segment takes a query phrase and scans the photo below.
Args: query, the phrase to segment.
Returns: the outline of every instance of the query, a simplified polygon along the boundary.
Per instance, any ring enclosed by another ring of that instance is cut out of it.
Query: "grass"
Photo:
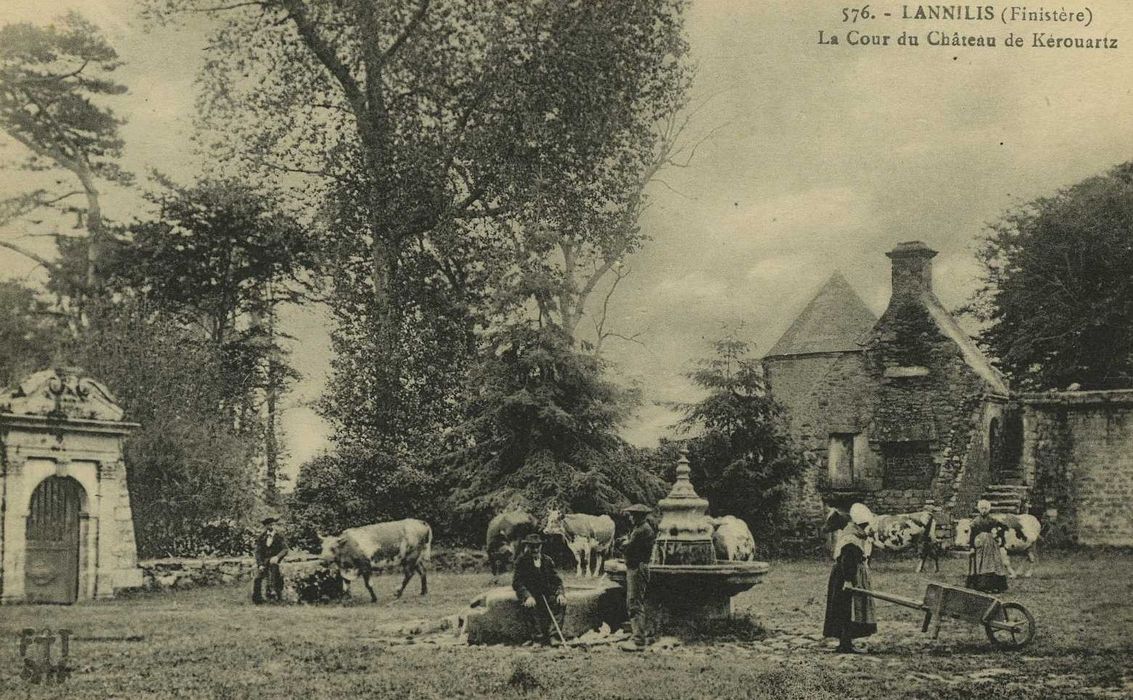
[[[1023,601],[1037,618],[1038,635],[1033,645],[1016,652],[998,651],[988,643],[980,626],[945,620],[939,640],[920,633],[919,613],[878,602],[879,634],[865,642],[872,653],[863,658],[833,655],[825,647],[771,654],[756,649],[742,633],[718,641],[690,644],[667,653],[625,654],[609,648],[553,650],[455,646],[390,638],[388,630],[406,622],[455,614],[491,582],[489,574],[431,574],[429,596],[421,598],[414,583],[402,600],[391,599],[396,577],[386,576],[375,581],[380,600],[375,606],[359,598],[339,606],[252,606],[245,586],[193,590],[70,606],[7,606],[0,609],[0,637],[10,640],[0,656],[0,698],[88,698],[207,697],[223,698],[336,697],[407,698],[480,697],[507,698],[846,698],[942,698],[1121,697],[1133,692],[1133,645],[1126,639],[1133,626],[1133,557],[1122,553],[1077,553],[1045,558],[1035,578],[1014,580],[1004,599]],[[815,560],[776,562],[763,583],[733,600],[746,629],[761,625],[772,637],[821,631],[828,562]],[[23,627],[71,628],[77,637],[70,654],[75,673],[61,689],[30,686],[19,678],[17,636]],[[873,574],[874,588],[919,599],[927,580],[962,581],[964,561],[944,560],[941,574],[914,574],[912,560],[877,561]]]

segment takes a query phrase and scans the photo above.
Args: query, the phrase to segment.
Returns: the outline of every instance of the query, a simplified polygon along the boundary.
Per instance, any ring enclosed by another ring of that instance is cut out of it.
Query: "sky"
[[[761,354],[770,347],[830,274],[839,269],[875,313],[883,311],[890,290],[887,251],[900,241],[921,240],[935,249],[935,290],[947,307],[959,306],[976,287],[979,269],[972,254],[981,231],[1008,210],[1133,158],[1133,5],[1123,0],[1090,3],[1091,25],[902,20],[902,4],[870,4],[877,19],[843,23],[842,6],[821,0],[692,0],[687,26],[696,73],[687,142],[699,144],[688,167],[667,169],[648,189],[650,205],[641,223],[651,241],[627,263],[630,273],[611,302],[613,328],[638,342],[608,341],[605,352],[620,379],[640,385],[645,402],[622,434],[639,445],[654,444],[676,419],[668,404],[699,397],[684,375],[723,333],[732,331]],[[155,168],[187,180],[202,166],[190,149],[196,73],[202,60],[206,23],[148,31],[137,18],[133,0],[3,0],[0,22],[42,20],[78,8],[104,30],[125,61],[118,78],[131,89],[114,107],[126,120],[124,166],[140,174]],[[317,307],[289,311],[283,325],[294,337],[293,360],[305,377],[285,406],[284,423],[292,468],[327,447],[328,429],[310,407],[326,383],[331,349],[324,315]],[[1056,36],[1117,38],[1117,50],[1033,48],[1034,31]],[[929,46],[928,31],[996,36],[996,48]],[[108,215],[127,221],[141,209],[137,193],[110,192],[103,203]],[[12,277],[35,275],[27,261],[0,251],[0,270]],[[848,31],[891,36],[890,46],[852,46],[846,42]],[[0,171],[0,197],[25,186],[18,173]],[[918,47],[893,46],[902,30],[922,38]],[[1026,39],[1021,49],[1001,46],[1010,31]],[[842,39],[838,46],[818,44],[819,30]],[[0,161],[19,154],[9,146],[0,150]]]

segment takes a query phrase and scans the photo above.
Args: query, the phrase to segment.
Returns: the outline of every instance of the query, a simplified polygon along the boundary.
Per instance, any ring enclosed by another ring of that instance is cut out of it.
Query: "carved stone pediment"
[[[44,416],[58,418],[121,421],[124,413],[111,392],[101,383],[89,377],[79,368],[61,367],[37,372],[28,376],[17,385],[4,390],[0,398],[0,412],[21,415]]]

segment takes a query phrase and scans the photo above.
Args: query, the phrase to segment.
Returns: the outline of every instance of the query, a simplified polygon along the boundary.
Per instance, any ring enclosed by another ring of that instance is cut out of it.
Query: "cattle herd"
[[[939,557],[946,548],[968,549],[972,522],[970,518],[957,519],[951,523],[954,535],[950,541],[939,537],[937,516],[929,510],[910,513],[883,515],[876,516],[867,528],[867,544],[866,559],[870,558],[874,548],[892,552],[919,551],[920,559],[916,569],[918,573],[924,570],[927,560],[934,559],[935,571],[939,571]],[[1035,516],[1028,514],[1011,514],[997,513],[990,516],[1005,525],[1005,537],[1004,548],[1008,554],[1024,554],[1029,565],[1022,576],[1032,576],[1036,560],[1037,546],[1041,533],[1041,524]],[[838,520],[845,516],[832,508],[827,517],[828,529],[836,529]],[[1009,575],[1013,578],[1016,574],[1007,556],[1006,561]]]
[[[400,596],[414,575],[420,575],[422,596],[427,593],[427,565],[430,559],[433,535],[430,525],[416,518],[350,528],[335,536],[320,536],[322,543],[321,560],[337,571],[348,588],[351,581],[361,578],[373,601],[378,600],[369,580],[374,569],[387,564],[401,567],[404,578],[395,595]],[[542,527],[534,516],[519,509],[498,514],[488,525],[485,545],[492,574],[497,575],[504,571],[518,552],[519,542],[532,532],[561,537],[575,561],[576,576],[600,576],[615,547],[615,521],[609,516],[562,512],[551,509]],[[963,518],[950,523],[955,536],[950,541],[939,537],[939,523],[934,513],[927,511],[876,516],[867,529],[866,558],[870,559],[874,548],[891,552],[918,551],[920,555],[917,571],[922,571],[928,559],[933,559],[938,572],[940,554],[945,548],[968,548],[971,519]],[[746,523],[733,515],[710,519],[714,529],[713,540],[718,561],[749,561],[755,558],[755,541]],[[1033,574],[1041,525],[1033,515],[994,514],[1006,527],[1005,549],[1010,554],[1026,554],[1028,566],[1023,576]],[[846,515],[832,508],[827,514],[826,528],[833,531],[846,523]],[[1009,575],[1016,575],[1007,558]]]

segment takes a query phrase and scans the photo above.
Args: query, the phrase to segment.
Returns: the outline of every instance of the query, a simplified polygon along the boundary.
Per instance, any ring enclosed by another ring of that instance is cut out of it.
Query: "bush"
[[[239,523],[233,519],[216,519],[197,525],[187,525],[181,522],[152,522],[149,526],[145,541],[149,543],[142,553],[144,558],[179,557],[223,557],[246,556],[252,554],[257,533],[252,529]]]
[[[294,578],[293,583],[298,601],[302,603],[314,604],[337,601],[343,597],[344,589],[341,577],[326,567],[320,567],[310,572]]]

